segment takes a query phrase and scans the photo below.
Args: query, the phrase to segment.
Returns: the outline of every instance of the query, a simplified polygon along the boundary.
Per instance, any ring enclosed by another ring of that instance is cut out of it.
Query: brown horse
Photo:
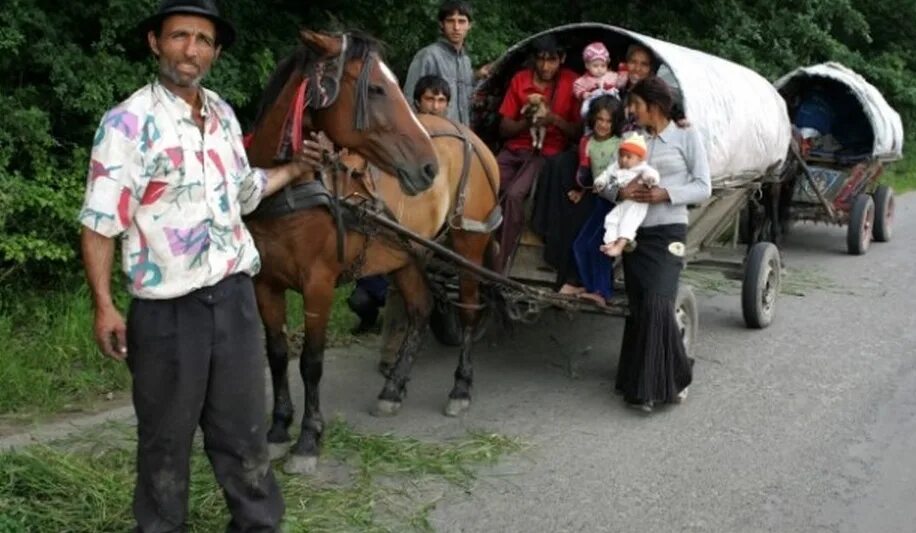
[[[302,293],[305,304],[305,339],[299,364],[305,393],[301,433],[284,468],[289,472],[308,473],[316,467],[323,427],[319,396],[327,325],[335,287],[342,274],[352,278],[389,272],[405,299],[408,331],[380,394],[378,411],[383,414],[396,413],[404,396],[410,369],[431,309],[430,291],[417,251],[397,237],[369,228],[347,231],[342,248],[332,211],[323,207],[312,207],[276,217],[257,217],[247,222],[262,257],[263,268],[255,280],[257,300],[266,331],[267,351],[274,389],[273,419],[268,436],[274,458],[288,448],[293,411],[287,378],[286,289],[294,289]],[[474,134],[443,119],[426,115],[419,120],[432,137],[433,161],[420,165],[420,177],[425,179],[430,168],[439,170],[432,181],[420,183],[407,166],[410,161],[430,161],[422,148],[430,143],[429,137],[418,139],[411,128],[420,123],[411,113],[394,80],[372,50],[371,55],[382,80],[368,79],[379,87],[369,86],[371,123],[362,130],[344,128],[353,121],[356,100],[348,88],[366,66],[356,59],[348,59],[335,105],[340,108],[336,117],[331,117],[332,105],[324,118],[318,110],[303,125],[304,132],[323,130],[332,141],[365,158],[351,157],[344,161],[363,170],[356,173],[337,171],[323,177],[327,189],[353,201],[378,201],[398,223],[425,237],[432,237],[448,226],[452,249],[479,265],[483,263],[490,238],[487,225],[473,222],[492,220],[497,208],[498,172],[494,156]],[[249,151],[254,164],[272,164],[276,159],[276,147],[288,136],[287,119],[295,91],[309,65],[307,59],[297,59],[297,69],[282,63],[268,87],[283,84],[283,90],[267,91],[265,105]],[[469,406],[472,375],[470,352],[471,337],[477,320],[478,281],[464,274],[460,279],[464,339],[449,407],[451,413]],[[334,56],[333,38],[304,32],[306,47],[326,46],[323,57]],[[410,120],[384,116],[402,110],[410,115]],[[458,194],[463,180],[465,195]]]

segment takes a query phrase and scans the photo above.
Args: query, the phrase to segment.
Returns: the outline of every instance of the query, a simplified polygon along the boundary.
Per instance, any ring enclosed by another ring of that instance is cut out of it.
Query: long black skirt
[[[687,230],[685,224],[673,224],[638,229],[635,250],[623,254],[625,281],[630,313],[626,320],[616,382],[616,387],[628,402],[642,402],[665,403],[673,401],[679,392],[692,382],[692,362],[688,357],[675,319],[675,303],[680,273],[684,265],[683,253]]]

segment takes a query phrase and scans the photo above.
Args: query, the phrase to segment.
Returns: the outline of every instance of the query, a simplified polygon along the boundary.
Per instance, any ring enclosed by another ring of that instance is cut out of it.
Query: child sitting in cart
[[[599,250],[604,231],[603,227],[604,219],[612,207],[613,197],[596,194],[591,214],[581,227],[573,244],[573,252],[579,280],[569,280],[559,289],[562,294],[574,295],[592,300],[601,305],[611,298],[613,291],[611,280],[613,264],[610,259]],[[620,100],[611,95],[604,95],[592,100],[586,118],[586,123],[593,133],[583,136],[579,149],[580,165],[572,189],[567,192],[568,200],[578,204],[593,188],[593,179],[610,166],[617,157],[620,141],[617,131],[622,112]]]
[[[604,44],[596,41],[586,46],[583,52],[583,60],[586,67],[586,73],[574,81],[573,90],[575,97],[582,102],[581,113],[582,117],[586,118],[591,101],[600,96],[605,95],[619,96],[619,92],[627,83],[627,76],[625,71],[616,72],[609,70],[610,55]]]
[[[625,138],[620,145],[618,161],[611,165],[595,179],[594,188],[599,192],[606,188],[612,179],[619,187],[623,187],[636,178],[644,184],[650,186],[657,186],[660,178],[657,171],[645,162],[647,151],[645,139],[640,134],[634,134]],[[636,232],[648,212],[648,204],[629,200],[625,200],[614,207],[607,215],[604,222],[605,234],[600,250],[611,257],[618,257],[628,244],[634,242]]]

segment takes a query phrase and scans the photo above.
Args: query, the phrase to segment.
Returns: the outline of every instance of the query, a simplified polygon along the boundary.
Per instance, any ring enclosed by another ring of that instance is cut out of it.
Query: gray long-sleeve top
[[[457,50],[446,39],[442,39],[418,51],[413,58],[409,67],[403,90],[407,99],[413,104],[413,92],[419,78],[426,75],[438,75],[448,82],[451,94],[447,112],[448,118],[465,125],[470,124],[470,107],[474,85],[474,73],[470,59],[464,48]]]
[[[647,137],[647,162],[660,173],[660,186],[666,189],[670,198],[670,203],[651,204],[641,227],[647,227],[671,224],[688,224],[688,204],[699,204],[711,196],[711,179],[707,154],[700,133],[694,127],[680,128],[673,121],[658,135]],[[608,197],[616,197],[617,191],[615,187],[609,187],[605,193]]]

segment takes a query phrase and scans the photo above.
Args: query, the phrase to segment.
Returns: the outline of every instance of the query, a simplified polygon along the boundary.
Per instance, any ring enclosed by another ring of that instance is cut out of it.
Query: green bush
[[[91,135],[104,111],[154,77],[154,68],[133,28],[146,15],[154,11],[157,0],[106,0],[95,2],[52,2],[45,0],[6,0],[0,22],[0,285],[12,283],[38,285],[68,279],[79,270],[76,214],[82,198]],[[903,114],[907,127],[916,121],[916,54],[916,37],[906,24],[887,23],[916,18],[916,4],[882,0],[813,0],[785,4],[762,1],[710,0],[615,3],[586,0],[556,2],[477,0],[475,26],[471,35],[471,49],[478,63],[494,59],[521,37],[563,23],[584,20],[607,22],[704,50],[743,63],[772,79],[796,66],[833,59],[849,64],[874,82]],[[435,11],[438,0],[319,0],[306,3],[291,0],[222,2],[226,16],[237,24],[240,38],[235,47],[221,57],[207,83],[235,106],[244,125],[250,123],[261,88],[278,59],[296,44],[296,30],[301,24],[316,28],[360,28],[388,42],[391,67],[403,76],[413,52],[436,37]]]

